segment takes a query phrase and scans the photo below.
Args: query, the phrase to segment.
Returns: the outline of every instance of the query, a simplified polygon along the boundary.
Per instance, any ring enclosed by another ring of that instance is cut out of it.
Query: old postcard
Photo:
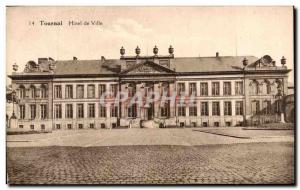
[[[293,19],[294,11],[292,6],[236,7],[102,7],[49,7],[11,6],[6,8],[6,119],[7,183],[11,185],[46,184],[133,184],[137,185],[196,184],[295,184],[295,158],[294,131],[295,127]]]

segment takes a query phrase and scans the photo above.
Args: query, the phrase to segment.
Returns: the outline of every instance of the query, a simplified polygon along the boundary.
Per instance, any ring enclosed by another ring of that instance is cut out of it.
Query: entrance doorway
[[[154,111],[154,107],[152,103],[151,104],[150,102],[149,107],[147,110],[147,120],[149,120],[153,119]]]

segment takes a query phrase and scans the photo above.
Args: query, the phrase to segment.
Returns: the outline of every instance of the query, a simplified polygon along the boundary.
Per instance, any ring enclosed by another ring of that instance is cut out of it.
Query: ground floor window
[[[254,115],[258,115],[260,111],[260,102],[258,100],[254,100],[253,102],[252,100],[252,107],[251,105],[252,109],[252,114]]]
[[[25,127],[23,125],[19,125],[19,128],[23,129]]]
[[[34,125],[30,125],[30,129],[33,130],[34,130]]]
[[[189,116],[197,116],[197,107],[195,106],[191,106],[193,107],[189,107]]]
[[[101,123],[101,128],[104,128],[102,129],[106,128],[106,125],[104,123]]]
[[[78,124],[78,128],[81,129],[83,129],[83,124]]]
[[[88,117],[93,118],[95,117],[95,104],[88,104]]]
[[[204,116],[208,116],[209,114],[208,106],[208,102],[201,102],[201,115]]]
[[[41,114],[41,119],[43,119],[47,118],[47,105],[40,105],[41,110],[40,108]]]
[[[30,117],[31,119],[35,119],[36,117],[36,105],[30,105]]]
[[[113,105],[112,105],[110,109],[111,109],[110,115],[112,116],[110,117],[118,117],[118,107]]]
[[[105,107],[100,104],[99,113],[99,117],[106,117],[106,107]]]
[[[224,124],[228,127],[231,126],[231,122],[227,122]]]
[[[236,111],[236,115],[243,115],[243,102],[241,101],[236,101],[235,105]]]
[[[265,106],[264,104],[264,111],[266,112],[263,112],[267,115],[271,114],[271,101],[269,100],[265,100],[267,101],[264,101]]]
[[[231,106],[231,102],[227,101],[225,102],[224,103],[224,115],[227,116],[231,116],[232,115]]]
[[[25,105],[20,105],[19,108],[19,113],[20,119],[25,119]]]
[[[67,124],[67,128],[70,129],[72,129],[72,124]]]
[[[178,116],[186,116],[185,107],[181,106],[179,107],[178,108]]]
[[[221,115],[220,114],[220,106],[219,102],[213,102],[212,105],[212,115],[217,116]]]
[[[207,122],[203,122],[202,125],[203,127],[207,127],[208,125],[208,123]]]

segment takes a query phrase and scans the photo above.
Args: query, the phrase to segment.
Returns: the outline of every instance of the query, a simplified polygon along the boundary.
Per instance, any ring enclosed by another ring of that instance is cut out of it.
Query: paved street
[[[144,184],[262,184],[289,184],[294,183],[294,139],[292,130],[288,132],[260,131],[242,132],[237,129],[225,130],[227,134],[233,135],[242,134],[252,138],[238,138],[198,131],[197,129],[135,129],[101,130],[63,131],[46,134],[22,135],[8,135],[7,140],[7,170],[10,184]]]

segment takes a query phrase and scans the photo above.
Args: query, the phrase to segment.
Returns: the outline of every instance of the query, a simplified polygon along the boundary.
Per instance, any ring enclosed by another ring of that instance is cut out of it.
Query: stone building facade
[[[121,57],[117,59],[107,59],[103,57],[98,60],[79,60],[75,57],[71,60],[61,61],[50,58],[39,58],[37,63],[33,61],[28,62],[23,72],[17,72],[17,65],[14,65],[14,72],[9,76],[12,80],[12,85],[18,100],[14,107],[16,118],[10,128],[21,130],[43,130],[47,131],[69,129],[90,129],[124,127],[136,127],[145,126],[150,123],[154,126],[187,126],[196,127],[253,125],[270,122],[279,122],[282,108],[282,99],[287,92],[287,78],[290,70],[285,66],[286,62],[284,57],[280,60],[281,66],[276,65],[275,61],[268,55],[259,58],[252,56],[221,56],[217,53],[212,57],[175,57],[173,47],[169,46],[169,55],[158,55],[158,47],[153,47],[153,56],[140,56],[140,48],[136,48],[134,56],[125,56],[125,48],[120,49]],[[139,103],[129,104],[132,99],[140,98],[135,94],[142,94]],[[167,98],[162,104],[162,95]],[[155,101],[146,102],[150,99]]]

